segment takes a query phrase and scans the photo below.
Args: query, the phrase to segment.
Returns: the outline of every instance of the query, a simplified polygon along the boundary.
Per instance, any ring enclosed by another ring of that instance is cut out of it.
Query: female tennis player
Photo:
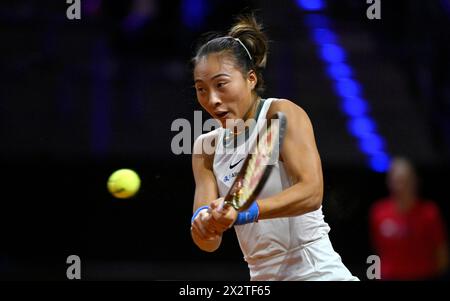
[[[262,98],[263,86],[262,71],[266,65],[268,46],[268,40],[254,16],[242,16],[226,35],[211,39],[199,47],[193,60],[193,74],[198,101],[209,114],[220,122],[221,127],[199,137],[194,144],[192,163],[196,186],[193,211],[191,233],[194,242],[202,251],[213,252],[220,247],[223,232],[232,227],[235,229],[244,258],[248,264],[251,280],[357,280],[343,264],[339,255],[334,251],[328,236],[329,228],[322,213],[323,184],[321,163],[310,120],[304,110],[294,103],[286,99]],[[252,145],[257,136],[250,134],[268,117],[278,112],[285,113],[287,126],[279,157],[264,187],[251,207],[242,213],[231,207],[222,208],[223,200],[247,156],[235,142],[239,140]],[[205,151],[205,146],[213,145],[214,153]],[[240,120],[246,125],[237,130]]]

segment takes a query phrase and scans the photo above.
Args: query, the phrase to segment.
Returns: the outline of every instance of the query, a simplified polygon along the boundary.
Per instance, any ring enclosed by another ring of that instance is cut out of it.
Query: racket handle
[[[231,206],[231,204],[227,202],[223,202],[220,207],[219,210],[219,212],[222,212],[227,209]]]

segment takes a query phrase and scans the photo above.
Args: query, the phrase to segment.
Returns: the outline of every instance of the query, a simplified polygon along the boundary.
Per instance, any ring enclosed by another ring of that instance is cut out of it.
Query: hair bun
[[[228,34],[234,38],[238,38],[245,46],[253,60],[254,65],[259,68],[265,68],[267,60],[268,46],[268,40],[264,32],[261,24],[257,22],[256,17],[253,14],[249,15],[242,15],[237,18],[237,22],[233,25]]]

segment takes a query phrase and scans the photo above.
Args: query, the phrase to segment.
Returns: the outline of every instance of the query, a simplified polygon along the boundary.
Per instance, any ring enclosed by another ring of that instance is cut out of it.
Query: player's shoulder
[[[220,127],[209,132],[205,133],[202,134],[197,137],[196,141],[200,140],[201,141],[207,140],[209,139],[213,139],[219,136],[221,129]]]
[[[194,144],[197,143],[205,142],[214,140],[218,138],[221,132],[221,128],[217,128],[207,133],[204,133],[198,136],[195,141]]]
[[[270,116],[276,113],[277,112],[281,112],[285,113],[288,117],[293,117],[298,120],[303,120],[301,119],[309,120],[308,114],[306,112],[301,106],[292,101],[288,99],[280,98],[271,98],[271,102],[267,115]]]
[[[213,150],[205,149],[205,147],[209,146],[209,148],[215,148],[216,142],[217,142],[221,132],[221,128],[217,128],[209,132],[205,133],[204,133],[200,135],[195,139],[193,149],[193,154],[200,154],[198,155],[206,154],[211,155],[214,153],[208,153],[212,151]]]
[[[272,111],[293,112],[297,113],[306,114],[305,110],[299,105],[296,103],[288,99],[280,98],[273,98],[270,100],[272,100],[270,105],[269,112]]]

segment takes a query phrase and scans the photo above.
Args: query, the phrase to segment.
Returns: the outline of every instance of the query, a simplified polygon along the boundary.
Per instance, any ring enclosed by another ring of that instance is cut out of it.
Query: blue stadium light
[[[307,14],[304,18],[305,24],[309,27],[313,29],[318,28],[328,28],[329,26],[329,19],[323,15],[319,14]]]
[[[322,0],[296,0],[297,4],[302,10],[307,11],[319,11],[324,9],[325,7],[325,2]]]
[[[370,135],[372,136],[367,136],[363,138],[359,141],[359,146],[360,148],[365,154],[370,155],[374,155],[378,154],[383,153],[385,144],[384,140],[378,135]]]
[[[335,81],[335,86],[334,84],[337,94],[340,95],[343,99],[352,97],[355,98],[360,96],[361,92],[361,88],[359,84],[356,81],[349,78],[340,78]]]
[[[330,43],[328,44],[323,44],[321,49],[321,53],[322,59],[329,63],[340,63],[344,61],[345,57],[345,53],[341,47],[335,44]]]
[[[327,73],[330,77],[334,79],[343,78],[347,78],[351,77],[353,72],[352,71],[351,67],[346,64],[347,63],[340,62],[338,63],[334,63],[329,65],[327,69]]]
[[[323,28],[317,28],[313,30],[313,38],[317,44],[336,43],[337,39],[334,33],[331,31],[327,29]]]
[[[364,116],[368,111],[368,106],[366,102],[359,98],[355,98],[351,97],[350,98],[346,98],[342,101],[341,105],[341,109],[344,113],[353,118]]]
[[[369,163],[372,169],[373,170],[377,172],[385,172],[389,169],[390,163],[390,158],[386,154],[382,153],[375,155],[370,158],[370,162]]]
[[[364,117],[359,117],[350,119],[348,122],[348,131],[354,136],[359,138],[363,138],[376,131],[376,126],[374,121],[370,118],[366,116],[362,116]]]
[[[201,27],[205,21],[205,17],[207,13],[207,1],[203,0],[183,0],[181,4],[182,18],[184,25],[192,29],[197,29]]]
[[[326,73],[333,81],[335,91],[340,100],[340,108],[346,116],[348,121],[347,128],[350,134],[356,138],[360,151],[365,154],[369,161],[369,167],[376,172],[385,172],[389,165],[390,158],[385,149],[385,140],[376,132],[377,128],[375,121],[368,115],[369,106],[366,100],[361,97],[362,89],[360,84],[353,78],[353,70],[346,62],[346,53],[344,48],[338,43],[339,37],[331,28],[330,21],[324,14],[319,11],[325,8],[325,1],[297,0],[296,3],[302,10],[315,12],[304,15],[304,22],[309,29],[311,38],[320,50],[320,58],[326,63]]]

